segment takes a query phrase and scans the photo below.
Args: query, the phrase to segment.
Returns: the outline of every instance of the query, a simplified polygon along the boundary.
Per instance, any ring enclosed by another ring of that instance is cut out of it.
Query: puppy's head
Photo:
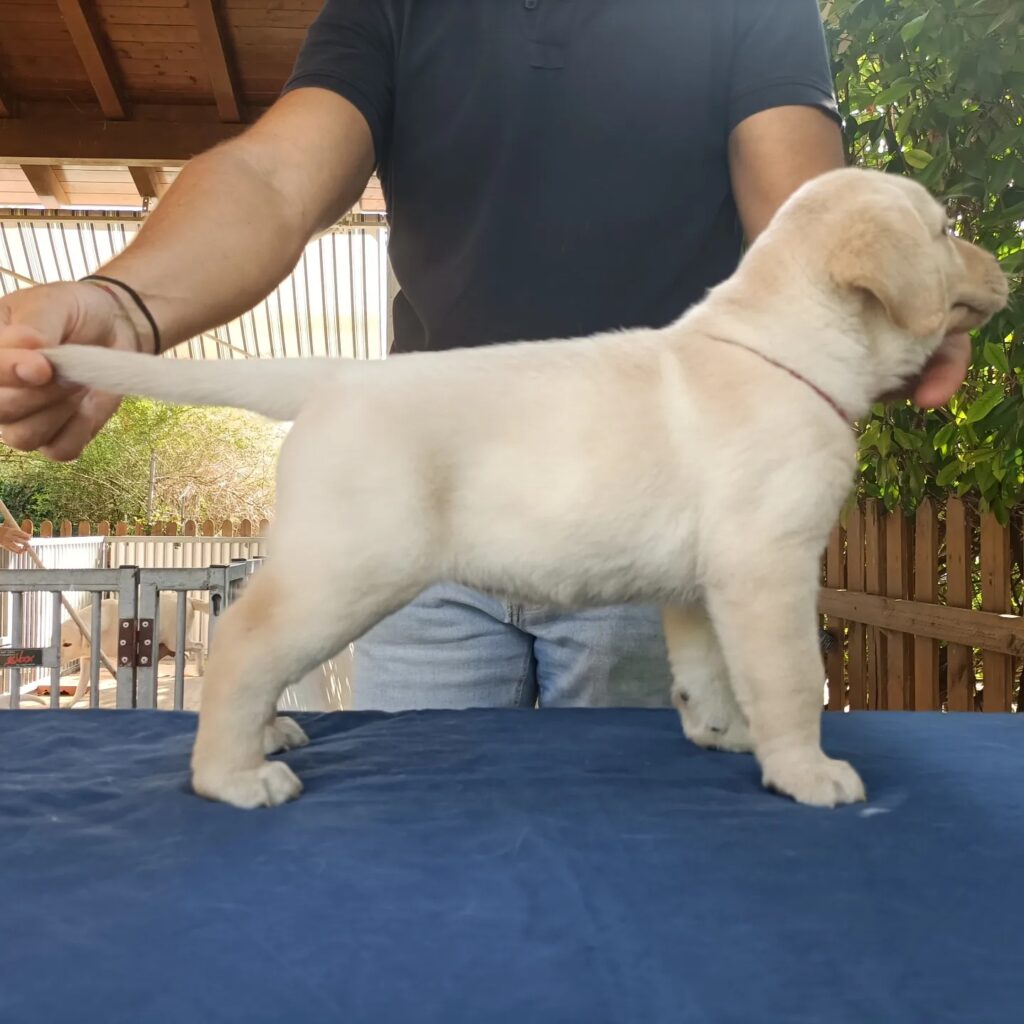
[[[859,319],[869,355],[878,371],[880,393],[907,383],[917,377],[948,334],[978,327],[1006,305],[1009,285],[995,258],[983,249],[954,236],[944,208],[920,185],[899,176],[858,169],[845,169],[829,173],[810,182],[793,197],[794,228],[802,234],[804,250],[808,248],[807,238],[819,241],[808,273],[836,294],[842,308]]]

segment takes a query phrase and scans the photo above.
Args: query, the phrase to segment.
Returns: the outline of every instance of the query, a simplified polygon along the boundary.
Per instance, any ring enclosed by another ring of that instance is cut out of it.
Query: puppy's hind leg
[[[822,704],[821,663],[817,634],[818,563],[814,553],[792,546],[781,546],[760,572],[755,551],[744,565],[731,563],[737,552],[714,573],[716,584],[707,586],[707,606],[726,661],[736,697],[748,722],[764,785],[806,804],[829,807],[865,799],[864,785],[849,763],[828,758],[819,745]]]
[[[667,649],[673,677],[672,700],[680,715],[684,732],[688,739],[702,747],[738,752],[752,751],[752,742],[747,721],[733,693],[724,657],[705,609],[700,604],[666,607],[662,614]]]
[[[254,577],[240,599],[227,610],[219,624],[204,680],[198,731],[192,759],[192,787],[202,796],[244,808],[276,805],[298,796],[302,785],[286,763],[265,761],[266,752],[302,745],[307,740],[296,722],[274,716],[277,701],[284,688],[336,653],[410,595],[392,595],[389,591],[357,583],[342,571],[343,580],[329,575],[326,566],[306,571],[301,578],[270,563]]]

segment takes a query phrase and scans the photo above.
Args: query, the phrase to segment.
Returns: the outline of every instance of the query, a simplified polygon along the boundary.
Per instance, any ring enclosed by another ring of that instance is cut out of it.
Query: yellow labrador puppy
[[[949,330],[978,326],[1007,302],[1007,282],[991,255],[948,234],[945,212],[921,187],[896,176],[851,169],[830,173],[799,189],[749,251],[735,275],[669,328],[404,356],[386,363],[303,361],[198,364],[72,346],[47,352],[64,380],[172,401],[237,406],[296,422],[282,450],[272,558],[223,620],[208,668],[192,765],[196,792],[241,807],[276,805],[299,795],[302,785],[288,766],[265,755],[307,742],[299,726],[274,714],[280,691],[436,581],[448,580],[522,600],[565,607],[633,601],[661,604],[683,730],[697,744],[755,753],[765,785],[808,805],[831,806],[864,799],[864,788],[853,766],[827,757],[820,747],[821,681],[816,622],[820,554],[853,478],[856,446],[851,424],[879,398],[918,376]],[[311,509],[332,508],[336,526],[312,545]]]

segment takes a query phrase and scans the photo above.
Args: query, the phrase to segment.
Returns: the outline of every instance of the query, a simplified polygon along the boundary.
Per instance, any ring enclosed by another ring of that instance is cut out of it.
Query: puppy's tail
[[[337,375],[341,368],[338,360],[309,359],[206,361],[182,359],[173,360],[97,347],[72,344],[45,350],[46,358],[53,364],[61,381],[86,385],[117,394],[145,396],[177,404],[224,406],[246,409],[276,420],[294,420],[314,389]]]

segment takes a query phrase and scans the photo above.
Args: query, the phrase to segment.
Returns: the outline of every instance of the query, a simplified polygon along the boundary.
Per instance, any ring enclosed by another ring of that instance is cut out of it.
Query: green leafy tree
[[[829,0],[822,4],[850,161],[914,178],[946,201],[958,233],[996,253],[1014,288],[1019,286],[1024,263],[1024,9],[1020,0]],[[1014,299],[1010,307],[974,335],[974,362],[966,385],[947,408],[925,413],[908,406],[876,409],[866,425],[860,442],[861,495],[881,498],[889,508],[913,509],[923,496],[953,493],[973,499],[1006,522],[1013,508],[1024,501],[1024,307]]]
[[[0,446],[0,494],[17,518],[65,520],[149,521],[163,519],[248,517],[255,520],[269,516],[273,506],[275,460],[283,434],[281,426],[232,410],[177,407],[142,399],[127,399],[111,421],[75,462],[57,465],[37,455],[25,455]]]

